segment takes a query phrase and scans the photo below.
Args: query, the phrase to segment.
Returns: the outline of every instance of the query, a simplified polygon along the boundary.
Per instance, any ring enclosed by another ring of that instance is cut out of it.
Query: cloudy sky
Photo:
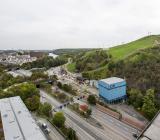
[[[153,34],[160,34],[160,0],[0,0],[0,49],[46,49],[65,48],[104,47],[108,47],[130,41],[146,35],[150,32]]]

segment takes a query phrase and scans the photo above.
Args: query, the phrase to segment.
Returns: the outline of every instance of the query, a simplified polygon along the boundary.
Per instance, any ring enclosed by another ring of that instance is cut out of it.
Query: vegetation
[[[68,102],[70,99],[67,95],[61,92],[57,92],[59,91],[52,93],[51,95],[55,98],[62,103]]]
[[[150,35],[152,36],[147,36],[132,42],[125,44],[114,47],[110,49],[109,48],[109,53],[112,55],[115,60],[120,60],[136,52],[137,51],[142,50],[140,49],[150,48],[152,47],[155,41],[155,40],[160,41],[160,36],[158,35]]]
[[[25,103],[27,107],[30,111],[35,111],[39,108],[40,102],[39,96],[33,95],[33,96],[26,99],[25,102]]]
[[[44,104],[40,104],[38,111],[38,114],[43,115],[49,117],[53,116],[52,115],[51,111],[52,113],[52,106],[48,103],[45,102]]]
[[[36,71],[32,72],[32,74],[30,78],[31,81],[41,80],[44,79],[48,79],[49,78],[48,75],[43,72],[39,71]]]
[[[79,72],[86,71],[90,71],[104,66],[108,63],[111,58],[111,55],[110,55],[105,51],[101,49],[97,50],[91,51],[85,53],[81,53],[77,55],[76,56],[74,64],[75,63],[76,70]]]
[[[72,87],[72,86],[67,84],[63,84],[65,85],[62,85],[62,89],[70,94],[75,95],[76,95],[75,89],[74,91]]]
[[[53,51],[53,53],[58,55],[67,54],[71,55],[76,54],[82,52],[86,52],[94,49],[84,49],[80,48],[78,49],[57,49]]]
[[[52,120],[53,124],[57,126],[59,128],[64,127],[65,121],[65,117],[63,113],[61,112],[57,112],[54,116]]]
[[[55,113],[51,121],[51,122],[55,127],[56,125],[56,127],[60,133],[62,133],[66,138],[64,139],[69,140],[78,140],[78,138],[76,134],[75,130],[71,129],[73,128],[67,127],[65,125],[65,119],[66,121],[64,114],[62,112],[59,112]]]
[[[89,95],[87,99],[88,103],[92,105],[96,105],[96,99],[94,95]]]
[[[69,94],[76,95],[76,93],[74,89],[73,89],[71,85],[67,84],[63,84],[60,82],[58,82],[57,85],[59,88],[69,93]]]
[[[67,65],[67,67],[68,71],[73,72],[77,71],[76,70],[76,64],[75,63],[71,63]]]
[[[43,56],[45,57],[38,59],[35,61],[22,64],[21,68],[27,69],[36,68],[43,68],[44,67],[48,69],[49,68],[59,66],[65,64],[67,61],[67,59],[65,59],[62,57],[57,57],[55,58],[47,56]]]
[[[38,109],[39,107],[40,101],[39,94],[39,90],[36,89],[38,88],[34,87],[36,86],[30,83],[24,83],[14,86],[10,87],[7,91],[1,91],[0,94],[0,98],[6,98],[16,96],[20,96],[21,98],[24,102],[29,110],[34,111]]]
[[[76,134],[76,131],[71,128],[68,128],[67,133],[67,139],[70,140],[78,140],[78,138]]]
[[[156,109],[155,102],[155,94],[153,89],[149,89],[148,91],[147,89],[147,92],[143,99],[143,103],[142,110],[145,114],[147,118],[148,117],[150,119],[152,119],[155,115],[158,110]]]
[[[1,64],[0,65],[0,77],[4,72],[5,70],[5,66]]]
[[[12,75],[5,72],[0,76],[0,89],[4,89],[14,84],[21,83],[25,81],[25,77],[17,76],[18,77],[13,77]]]
[[[84,106],[82,111],[82,109],[80,109],[80,105],[78,103],[74,103],[70,105],[69,106],[70,110],[71,109],[82,116],[82,117],[87,118],[89,118],[92,112],[93,111],[89,108],[87,107],[89,106],[83,105],[81,106]]]
[[[108,76],[116,76],[121,77],[126,79],[128,86],[129,103],[133,104],[134,107],[144,112],[146,116],[150,119],[151,119],[152,114],[150,117],[149,113],[146,112],[143,106],[144,102],[142,102],[147,94],[148,89],[154,89],[155,95],[153,96],[154,100],[153,104],[154,106],[153,110],[158,110],[160,107],[160,81],[160,68],[159,70],[160,64],[160,46],[155,45],[154,47],[148,49],[142,50],[129,56],[126,60],[122,60],[117,62],[114,62],[111,69],[110,70],[110,75]],[[132,101],[134,98],[134,102]]]
[[[40,88],[42,89],[48,93],[52,93],[52,85],[47,83],[42,82],[40,83],[39,84]]]
[[[114,76],[124,78],[126,79],[128,87],[128,103],[133,105],[136,109],[143,113],[149,119],[151,119],[160,107],[160,68],[159,70],[160,64],[160,35],[154,35],[152,36],[148,36],[132,42],[122,45],[114,47],[106,51],[106,56],[98,61],[96,56],[96,51],[91,51],[77,55],[75,58],[74,62],[78,71],[82,72],[82,76],[89,79],[100,79],[109,77]],[[154,96],[148,95],[148,89],[152,94],[151,89],[154,90]],[[106,62],[101,65],[100,66],[100,62],[105,62]],[[147,103],[148,97],[154,99],[150,99]],[[88,67],[88,64],[91,64],[92,67]],[[105,53],[104,49],[102,53]],[[107,60],[104,58],[108,58]],[[89,59],[92,58],[92,60]]]
[[[70,64],[69,64],[68,68],[70,65],[72,66],[75,62],[75,70],[73,71],[77,71],[82,72],[83,77],[90,79],[100,79],[108,77],[110,75],[110,71],[108,71],[108,67],[112,67],[112,62],[116,62],[124,59],[127,58],[135,53],[148,48],[152,48],[155,44],[155,42],[160,41],[160,36],[158,35],[154,35],[150,36],[144,37],[138,40],[125,44],[111,48],[108,50],[104,50],[102,51],[106,54],[108,54],[109,59],[102,58],[99,63],[96,59],[99,58],[100,60],[100,57],[96,57],[97,52],[96,51],[96,50],[80,53],[72,60],[74,60],[72,64]],[[89,60],[92,59],[93,61],[93,65],[92,62],[87,61]],[[99,49],[98,51],[100,51]],[[91,68],[90,66],[91,64]],[[83,68],[84,67],[86,68]]]
[[[132,88],[128,93],[129,96],[128,103],[133,105],[136,109],[140,110],[141,106],[142,108],[143,102],[143,98],[144,96],[140,90]]]

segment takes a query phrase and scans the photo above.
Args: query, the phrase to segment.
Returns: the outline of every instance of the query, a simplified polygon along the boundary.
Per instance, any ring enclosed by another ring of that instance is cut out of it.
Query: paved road
[[[94,138],[84,131],[84,130],[71,120],[71,118],[68,118],[66,114],[65,113],[66,118],[66,122],[67,126],[72,127],[77,133],[80,140],[96,140]],[[48,102],[55,107],[56,106],[60,106],[60,103],[50,96],[45,93],[44,91],[40,91],[40,95],[43,96],[43,102],[45,99],[47,103]]]
[[[135,140],[135,139],[132,135],[133,133],[137,133],[139,134],[140,132],[134,128],[130,127],[131,126],[124,124],[126,123],[123,123],[116,119],[100,111],[94,107],[93,109],[92,107],[92,117],[96,119],[102,124],[104,125],[102,126],[107,126],[107,127],[109,126],[115,131],[121,135],[125,136],[126,137],[131,140]]]
[[[86,122],[86,121],[70,110],[66,108],[64,109],[63,110],[67,120],[67,124],[73,128],[74,129],[75,129],[78,135],[81,140],[94,140],[92,139],[99,140],[126,140],[128,139],[114,132],[110,129],[106,127],[105,130],[95,127]],[[40,91],[40,94],[44,96],[43,97],[45,96],[46,101],[53,105],[54,106],[60,106],[61,104],[53,98],[45,93],[46,92]]]
[[[46,120],[41,118],[37,118],[37,119],[39,122],[47,124],[48,127],[51,131],[49,134],[48,138],[52,140],[65,140],[63,136],[50,124],[51,123]]]

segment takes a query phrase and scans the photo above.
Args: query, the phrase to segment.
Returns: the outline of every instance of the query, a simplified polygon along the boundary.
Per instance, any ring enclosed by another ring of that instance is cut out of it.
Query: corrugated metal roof
[[[99,80],[102,81],[108,84],[113,84],[121,82],[124,82],[125,80],[121,78],[116,77],[112,77],[110,78]]]
[[[4,132],[5,138],[5,140],[46,140],[45,136],[42,133],[40,129],[33,118],[23,102],[19,96],[15,97],[14,97],[3,99],[0,100],[0,108],[2,119],[3,127],[5,128]],[[8,116],[4,119],[3,120],[3,115],[4,117],[6,113],[7,115]],[[10,111],[7,111],[8,110]],[[10,123],[11,122],[13,123]]]

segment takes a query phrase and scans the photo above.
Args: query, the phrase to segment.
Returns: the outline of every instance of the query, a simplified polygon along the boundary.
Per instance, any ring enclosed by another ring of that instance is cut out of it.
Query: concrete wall
[[[105,107],[98,104],[96,104],[96,108],[102,112],[111,116],[126,124],[130,125],[132,127],[137,129],[141,131],[145,128],[146,124],[145,123],[140,121],[136,119],[132,119],[128,117],[123,115],[121,117],[120,114],[112,110],[110,110],[110,109]]]

